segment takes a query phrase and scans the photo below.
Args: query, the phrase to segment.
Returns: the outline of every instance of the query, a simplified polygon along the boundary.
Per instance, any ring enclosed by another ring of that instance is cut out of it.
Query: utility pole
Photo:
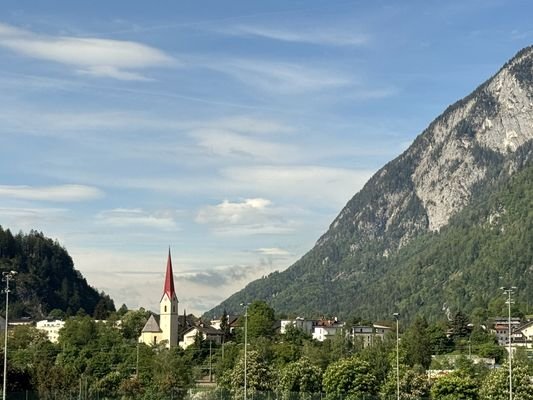
[[[209,382],[212,382],[212,342],[210,339],[209,344]]]
[[[139,342],[137,343],[136,354],[136,379],[138,379],[139,375]]]
[[[516,287],[513,286],[509,287],[504,287],[500,288],[504,291],[504,293],[508,295],[508,298],[506,302],[508,306],[508,347],[509,357],[508,361],[509,367],[509,400],[512,400],[513,396],[512,377],[512,338],[511,315],[511,305],[513,302],[511,296],[516,288]]]
[[[4,372],[3,380],[3,384],[2,399],[4,400],[6,399],[7,377],[7,354],[8,348],[7,350],[8,338],[8,314],[9,306],[8,308],[10,288],[9,287],[9,281],[16,275],[17,271],[8,271],[2,273],[3,279],[6,283],[5,293],[6,295],[5,323],[4,352],[4,357],[3,374]]]
[[[245,332],[244,353],[244,400],[247,400],[247,329],[248,311],[248,307],[251,303],[241,303],[241,306],[243,306],[245,310]]]
[[[399,366],[399,313],[394,313],[393,316],[395,317],[396,321],[396,372],[397,400],[401,399],[400,398],[400,387]]]

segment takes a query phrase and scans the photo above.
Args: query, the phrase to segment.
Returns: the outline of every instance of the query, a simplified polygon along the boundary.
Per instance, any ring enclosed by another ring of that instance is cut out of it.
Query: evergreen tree
[[[402,337],[400,344],[401,354],[405,364],[411,367],[418,365],[426,369],[428,368],[431,363],[432,347],[428,323],[425,317],[418,316]]]
[[[230,327],[228,321],[228,315],[226,309],[224,309],[221,317],[220,328],[223,334],[223,342],[229,341],[230,337]]]
[[[272,337],[274,334],[274,330],[275,314],[273,309],[265,301],[255,301],[250,305],[248,306],[248,310],[247,333],[249,338],[266,337]],[[241,316],[240,323],[241,327],[244,328],[245,322],[245,317]]]
[[[454,316],[450,324],[451,334],[452,332],[452,340],[457,341],[460,339],[468,338],[470,334],[470,329],[468,325],[469,323],[468,317],[462,312],[458,311]]]

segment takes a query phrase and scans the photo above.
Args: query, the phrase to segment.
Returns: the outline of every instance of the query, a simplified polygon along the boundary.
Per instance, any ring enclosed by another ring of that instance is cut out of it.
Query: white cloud
[[[19,199],[28,200],[48,201],[57,202],[74,202],[92,200],[103,196],[103,192],[99,189],[94,187],[81,185],[40,186],[42,187],[28,186],[18,186],[0,185],[0,196]]]
[[[294,222],[284,216],[284,210],[274,207],[269,199],[255,198],[253,199],[246,199],[240,202],[232,202],[225,200],[221,203],[215,206],[207,206],[200,210],[195,218],[197,223],[210,225],[215,233],[235,235],[264,234],[276,234],[289,233],[295,230]]]
[[[240,198],[263,198],[276,199],[277,204],[296,204],[304,209],[326,207],[331,210],[339,209],[362,187],[375,171],[366,169],[354,169],[330,167],[315,165],[270,165],[261,166],[245,165],[221,167],[216,174],[150,177],[146,176],[116,176],[112,179],[100,173],[92,174],[82,171],[48,170],[47,173],[54,177],[83,179],[87,183],[97,182],[101,185],[112,188],[116,187],[178,195],[203,195]]]
[[[74,246],[68,248],[76,266],[93,286],[109,293],[119,307],[124,302],[131,308],[143,307],[157,311],[163,287],[166,262],[166,249],[162,247],[161,252],[125,252],[85,248],[78,248]],[[195,252],[190,254],[190,260],[182,259],[177,251],[172,252],[176,290],[180,301],[180,311],[184,308],[189,312],[200,314],[219,303],[244,286],[247,282],[288,266],[288,262],[285,258],[279,263],[260,261],[254,252],[244,253],[247,259],[232,265],[217,265],[222,255],[199,254]],[[210,268],[205,265],[215,265]],[[197,299],[204,299],[200,303]]]
[[[235,265],[233,266],[228,266],[216,267],[209,270],[196,270],[179,272],[177,275],[178,279],[196,283],[201,285],[215,287],[230,283],[233,283],[247,281],[252,276],[256,276],[258,271],[256,267],[251,265]]]
[[[4,24],[0,24],[0,45],[25,56],[59,63],[76,67],[78,72],[100,77],[105,77],[124,80],[144,80],[149,79],[136,72],[130,70],[169,65],[175,62],[171,57],[159,50],[136,42],[105,39],[40,35]]]
[[[22,231],[27,232],[31,230],[45,230],[49,226],[60,227],[68,218],[68,210],[60,208],[48,208],[26,207],[0,207],[0,215],[1,225],[5,228],[10,228],[13,232]],[[58,237],[49,230],[46,233],[55,237]]]
[[[264,213],[271,204],[270,200],[257,198],[255,199],[247,199],[239,203],[233,203],[225,200],[220,204],[216,206],[209,206],[199,212],[197,218],[197,222],[202,223],[209,223],[213,222],[220,223],[238,224],[247,220],[250,216],[254,216],[259,213]]]
[[[73,111],[69,112],[48,111],[24,105],[16,104],[9,108],[0,108],[0,118],[3,128],[2,135],[11,132],[15,134],[23,133],[38,136],[49,136],[67,138],[72,138],[72,132],[84,132],[91,133],[90,137],[104,137],[107,142],[120,135],[123,146],[122,138],[126,135],[133,137],[132,132],[143,131],[150,131],[150,140],[144,140],[143,147],[149,142],[153,146],[153,136],[160,134],[166,134],[167,142],[158,149],[164,148],[168,149],[168,141],[175,137],[176,131],[191,132],[200,136],[218,131],[251,136],[266,136],[293,133],[295,129],[291,126],[276,119],[263,118],[252,115],[238,114],[229,117],[208,119],[190,119],[178,118],[174,115],[169,115],[147,112],[120,110]],[[139,140],[146,139],[145,136],[134,136]],[[83,139],[87,140],[89,135],[84,135]]]
[[[138,73],[121,70],[113,66],[93,66],[77,71],[83,75],[87,75],[97,77],[103,77],[114,78],[119,80],[130,81],[153,81],[153,79],[148,78]]]
[[[284,258],[291,255],[289,251],[279,248],[275,247],[271,247],[269,248],[260,248],[256,250],[256,254],[257,253],[261,255],[272,257],[277,257]]]
[[[273,197],[287,197],[299,199],[302,203],[312,201],[315,205],[326,204],[333,208],[342,206],[364,185],[374,172],[367,170],[357,170],[316,166],[253,166],[251,167],[231,167],[223,170],[224,177],[229,181],[227,185],[232,185],[235,189],[239,188],[243,191],[254,191],[261,194],[266,193]]]
[[[45,217],[50,217],[63,215],[67,210],[60,208],[29,208],[7,207],[0,207],[0,215],[4,218],[14,218],[35,219]]]
[[[232,132],[212,129],[209,130],[206,129],[194,131],[190,134],[197,139],[198,145],[205,149],[211,154],[227,157],[228,156],[244,157],[257,162],[264,161],[275,162],[279,160],[296,159],[299,153],[293,146],[261,140]]]
[[[352,84],[352,78],[337,71],[325,69],[311,68],[301,64],[282,62],[265,61],[241,59],[233,60],[220,60],[205,66],[213,69],[218,70],[235,78],[248,85],[255,86],[264,91],[290,94],[301,93],[331,89],[347,86]]]
[[[97,220],[101,223],[115,227],[126,227],[139,226],[165,230],[174,230],[178,228],[175,218],[176,211],[161,211],[150,213],[144,211],[140,209],[125,209],[117,208],[117,209],[102,211],[97,216]]]
[[[369,36],[364,34],[348,32],[337,29],[313,27],[312,29],[292,29],[292,30],[280,28],[241,25],[228,32],[239,35],[247,35],[261,37],[281,41],[299,43],[305,43],[321,45],[344,46],[361,46],[369,43]]]
[[[196,122],[195,126],[200,128],[219,129],[238,132],[245,134],[268,134],[289,133],[294,131],[294,128],[288,125],[273,119],[262,118],[246,115],[235,115],[235,116],[218,119],[210,122]]]

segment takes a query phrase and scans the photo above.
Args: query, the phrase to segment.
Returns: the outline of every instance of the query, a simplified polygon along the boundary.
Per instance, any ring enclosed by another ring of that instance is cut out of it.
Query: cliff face
[[[494,76],[465,98],[452,105],[423,131],[404,153],[380,169],[346,205],[314,247],[301,259],[285,271],[255,282],[223,303],[228,310],[241,301],[260,298],[268,301],[280,311],[323,313],[348,309],[342,303],[346,293],[341,296],[330,293],[342,286],[344,291],[361,290],[362,286],[377,282],[387,272],[383,270],[386,259],[400,250],[415,238],[427,233],[438,232],[447,225],[451,218],[488,191],[497,183],[504,181],[527,165],[532,158],[533,138],[533,46],[521,51]],[[307,294],[298,296],[298,291]]]
[[[533,138],[533,48],[526,48],[509,62],[492,78],[477,89],[470,95],[451,106],[424,131],[407,151],[380,170],[359,193],[354,196],[331,225],[329,230],[318,242],[319,247],[328,241],[335,241],[348,230],[353,234],[352,252],[369,240],[386,240],[385,249],[387,253],[403,245],[420,232],[428,230],[435,231],[446,225],[450,217],[469,204],[477,185],[502,173],[511,174],[523,161],[522,155],[517,160],[514,154]]]
[[[514,152],[533,137],[533,110],[531,81],[521,79],[520,72],[531,67],[533,51],[529,49],[516,57],[493,78],[448,113],[444,114],[426,133],[427,144],[425,148],[416,149],[419,154],[419,162],[412,175],[416,193],[424,205],[428,218],[428,228],[435,231],[446,224],[451,216],[466,205],[470,200],[474,186],[487,177],[488,166],[476,157],[475,148],[479,147],[506,156]]]

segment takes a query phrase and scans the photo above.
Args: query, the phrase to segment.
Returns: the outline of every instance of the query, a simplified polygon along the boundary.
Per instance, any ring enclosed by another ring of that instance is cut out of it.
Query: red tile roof
[[[167,264],[165,280],[164,287],[164,294],[168,294],[166,295],[170,298],[168,299],[172,299],[176,296],[175,292],[173,274],[171,257],[170,248],[169,250]]]

